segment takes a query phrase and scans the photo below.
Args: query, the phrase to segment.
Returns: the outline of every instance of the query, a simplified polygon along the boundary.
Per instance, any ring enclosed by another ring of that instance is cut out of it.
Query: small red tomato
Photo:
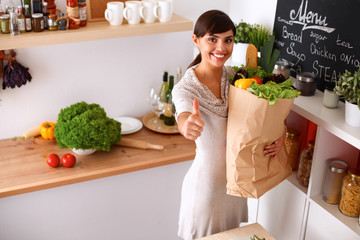
[[[76,157],[74,155],[70,154],[66,154],[62,156],[61,161],[61,162],[64,167],[68,167],[69,168],[74,166],[76,162]]]
[[[47,163],[50,167],[54,167],[54,168],[59,166],[60,163],[60,159],[58,155],[56,154],[50,154],[47,159]]]

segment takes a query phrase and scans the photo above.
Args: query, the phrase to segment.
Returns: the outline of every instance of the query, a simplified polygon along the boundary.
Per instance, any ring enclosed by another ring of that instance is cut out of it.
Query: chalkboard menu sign
[[[278,0],[277,5],[274,27],[275,36],[277,40],[277,47],[280,51],[280,58],[284,59],[290,62],[291,66],[291,75],[295,78],[297,73],[304,72],[312,72],[317,74],[317,88],[322,91],[326,88],[332,89],[334,86],[339,74],[344,73],[346,69],[352,72],[356,71],[360,66],[360,21],[359,17],[360,9],[360,0]]]

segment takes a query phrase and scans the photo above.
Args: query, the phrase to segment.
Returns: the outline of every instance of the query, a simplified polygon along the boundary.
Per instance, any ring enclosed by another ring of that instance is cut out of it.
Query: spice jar
[[[316,74],[315,74],[311,72],[304,72],[297,74],[296,80],[297,79],[296,83],[296,87],[298,91],[300,91],[302,96],[311,96],[315,94],[316,88]]]
[[[290,63],[288,61],[284,60],[278,60],[275,65],[274,68],[273,73],[276,74],[282,74],[287,80],[290,76]]]
[[[42,32],[44,29],[44,18],[42,13],[35,13],[33,14],[32,15],[32,20],[33,30],[36,32]]]
[[[303,150],[300,155],[300,159],[298,171],[297,176],[298,180],[300,184],[308,188],[310,176],[311,170],[312,160],[314,148],[314,141],[312,140],[310,140],[307,145]]]
[[[288,128],[286,133],[285,144],[286,149],[288,154],[289,160],[291,164],[292,170],[294,170],[297,168],[298,164],[299,156],[300,152],[300,148],[301,142],[298,137],[299,135],[299,131],[296,129],[292,128]]]
[[[10,33],[10,15],[8,14],[4,14],[0,16],[0,25],[1,33]]]
[[[86,0],[78,0],[79,13],[80,25],[81,26],[86,26],[87,24],[87,15]]]
[[[339,209],[342,214],[353,217],[358,217],[360,214],[360,169],[350,169],[344,179],[343,182],[341,193],[341,197],[339,205]]]
[[[48,18],[48,27],[50,31],[57,31],[58,29],[57,19],[57,15],[55,14],[50,14]]]
[[[339,203],[342,184],[343,180],[346,175],[349,168],[349,164],[344,161],[336,159],[331,159],[327,161],[327,166],[325,180],[322,193],[323,193],[323,199],[328,203],[333,204],[337,204]]]

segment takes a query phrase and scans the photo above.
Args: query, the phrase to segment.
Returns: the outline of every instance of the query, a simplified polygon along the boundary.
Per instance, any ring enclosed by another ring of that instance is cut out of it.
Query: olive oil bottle
[[[169,88],[168,81],[168,72],[165,71],[163,75],[163,82],[161,86],[159,94],[160,100],[161,102],[166,103],[166,94]],[[164,120],[164,114],[161,114],[160,117],[161,120]]]
[[[169,87],[167,92],[166,93],[166,102],[164,112],[164,124],[170,126],[176,125],[175,124],[175,118],[173,113],[175,112],[174,105],[172,99],[172,91],[174,84],[174,76],[172,75],[170,75],[169,80]]]

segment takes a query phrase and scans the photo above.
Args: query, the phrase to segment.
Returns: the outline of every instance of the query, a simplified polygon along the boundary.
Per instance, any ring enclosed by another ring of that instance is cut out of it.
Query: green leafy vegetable
[[[280,53],[280,51],[274,47],[275,36],[273,35],[268,35],[267,40],[265,43],[266,44],[262,47],[260,47],[261,57],[258,59],[259,63],[259,64],[266,72],[271,73],[273,70],[277,60],[278,60]]]
[[[264,98],[269,101],[269,105],[274,105],[279,98],[291,99],[296,97],[300,95],[300,92],[292,88],[292,81],[290,79],[278,84],[271,81],[270,81],[265,84],[260,85],[255,83],[256,82],[252,82],[250,86],[247,90],[252,93],[256,95],[260,98]]]
[[[260,238],[255,235],[252,237],[250,237],[250,240],[267,240],[264,238]]]
[[[115,120],[107,117],[104,109],[97,104],[88,104],[82,101],[61,110],[58,116],[58,120],[55,126],[55,130],[54,134],[60,148],[91,149],[110,151],[110,146],[121,141],[121,124]]]

